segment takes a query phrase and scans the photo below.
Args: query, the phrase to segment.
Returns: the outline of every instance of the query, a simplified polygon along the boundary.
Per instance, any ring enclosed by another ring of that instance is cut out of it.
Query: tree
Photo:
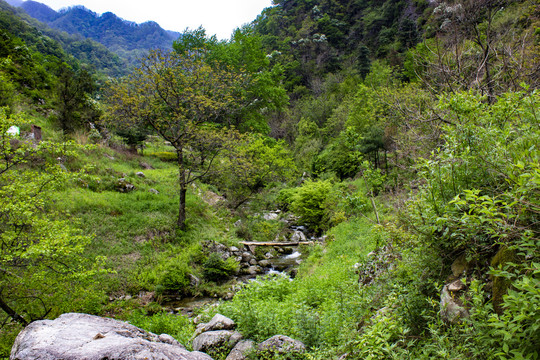
[[[494,103],[498,95],[508,91],[522,90],[521,83],[525,82],[535,89],[538,85],[538,43],[534,39],[535,27],[533,23],[527,25],[523,18],[534,14],[524,15],[517,9],[520,2],[505,0],[462,0],[441,2],[434,12],[435,26],[440,29],[435,38],[427,40],[417,46],[412,52],[414,60],[414,72],[427,86],[432,92],[439,94],[445,91],[454,93],[465,90],[477,90],[486,95],[488,103]]]
[[[264,134],[268,133],[269,129],[266,119],[271,112],[280,112],[288,103],[288,97],[282,83],[283,77],[283,70],[280,64],[276,63],[272,56],[268,55],[264,52],[261,37],[255,34],[251,26],[247,25],[235,31],[230,41],[217,41],[215,36],[207,37],[205,31],[202,27],[195,30],[186,30],[174,44],[175,51],[185,55],[196,52],[210,66],[215,67],[228,66],[229,70],[240,76],[249,75],[250,81],[246,83],[242,91],[242,95],[245,99],[244,104],[238,111],[225,114],[218,122],[235,127],[242,131],[256,131]]]
[[[145,123],[155,130],[163,139],[169,142],[176,149],[179,174],[180,200],[177,224],[180,229],[184,229],[186,225],[186,198],[187,186],[192,182],[209,174],[214,160],[222,146],[221,137],[228,136],[226,131],[219,131],[214,125],[221,117],[238,111],[244,104],[243,88],[249,83],[250,78],[246,73],[232,72],[228,66],[219,64],[209,65],[199,51],[195,51],[183,53],[152,51],[129,77],[113,85],[111,89],[109,118],[127,125]]]
[[[70,174],[62,169],[55,159],[69,155],[64,148],[69,148],[69,144],[60,144],[56,145],[44,142],[36,145],[9,136],[6,132],[10,126],[23,124],[23,119],[19,117],[7,118],[5,108],[0,108],[0,314],[4,313],[14,322],[24,325],[49,315],[53,316],[65,310],[74,310],[70,302],[79,297],[84,286],[82,281],[94,272],[91,268],[92,262],[83,258],[82,253],[85,246],[92,239],[82,235],[68,221],[58,220],[61,214],[52,214],[43,210],[49,207],[49,192],[59,186],[63,186],[67,180],[81,174]],[[6,320],[0,327],[13,324]]]
[[[294,174],[295,168],[293,159],[282,142],[257,134],[238,134],[234,138],[229,137],[219,162],[215,182],[225,194],[228,201],[235,210],[247,201],[250,197],[274,182],[285,181]]]
[[[61,127],[64,132],[71,132],[81,125],[84,116],[84,112],[90,110],[92,107],[89,101],[89,95],[94,92],[95,88],[91,75],[85,70],[74,71],[67,64],[63,64],[60,68],[60,74],[56,90],[56,99],[58,118]]]

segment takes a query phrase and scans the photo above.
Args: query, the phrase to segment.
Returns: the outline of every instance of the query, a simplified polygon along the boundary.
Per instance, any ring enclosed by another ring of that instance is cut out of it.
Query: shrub
[[[312,181],[308,180],[295,193],[292,198],[291,209],[296,215],[300,216],[301,221],[316,230],[324,229],[327,226],[323,223],[325,215],[325,202],[332,187],[330,181]]]
[[[287,211],[290,207],[296,193],[297,192],[297,188],[286,188],[279,191],[278,195],[276,200],[278,208],[283,211]]]
[[[178,314],[172,314],[161,312],[150,316],[144,311],[139,310],[134,312],[128,319],[129,322],[135,326],[159,335],[162,334],[167,334],[172,336],[182,344],[187,347],[188,346],[192,335],[194,331],[194,326],[188,318]]]
[[[190,284],[189,275],[190,271],[188,265],[179,259],[173,259],[164,265],[158,281],[158,285],[165,291],[173,291],[184,292]]]
[[[238,262],[234,258],[230,257],[224,260],[216,253],[211,253],[203,265],[203,271],[204,277],[208,280],[213,281],[217,281],[222,280],[227,278],[233,274],[238,270],[239,266]]]

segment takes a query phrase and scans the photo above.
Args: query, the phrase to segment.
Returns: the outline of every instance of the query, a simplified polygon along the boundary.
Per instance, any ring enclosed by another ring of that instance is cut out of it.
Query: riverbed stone
[[[67,360],[136,359],[146,359],[150,360],[167,359],[200,360],[211,360],[211,357],[200,352],[190,352],[169,335],[157,335],[143,330],[125,322],[86,314],[69,313],[62,315],[55,320],[46,320],[36,321],[27,326],[17,337],[11,351],[10,360],[31,360],[35,359],[48,360],[62,359]]]
[[[254,266],[258,265],[258,263],[256,259],[251,259],[249,262],[250,265]]]
[[[256,350],[254,342],[251,340],[243,340],[238,342],[235,347],[231,351],[225,360],[247,360],[251,354],[255,353]]]
[[[305,345],[299,341],[283,335],[276,335],[263,342],[258,345],[258,353],[262,355],[282,354],[299,353],[304,353],[306,349]]]
[[[272,263],[268,260],[261,260],[260,262],[259,260],[259,265],[262,267],[269,267],[271,264]]]
[[[256,275],[260,273],[261,272],[261,268],[258,266],[250,266],[242,271],[248,275]]]
[[[304,233],[302,231],[296,230],[291,237],[291,241],[293,242],[297,242],[306,241],[306,237]]]
[[[225,349],[232,349],[242,339],[242,335],[238,332],[229,330],[217,330],[215,331],[211,331],[205,332],[197,336],[193,341],[192,346],[195,351],[199,351],[210,354],[214,352],[221,351]]]

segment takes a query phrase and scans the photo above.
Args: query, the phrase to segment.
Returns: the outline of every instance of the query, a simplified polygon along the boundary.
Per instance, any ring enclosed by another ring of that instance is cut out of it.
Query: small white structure
[[[9,128],[6,133],[10,136],[19,136],[20,134],[20,129],[19,127],[14,125]]]

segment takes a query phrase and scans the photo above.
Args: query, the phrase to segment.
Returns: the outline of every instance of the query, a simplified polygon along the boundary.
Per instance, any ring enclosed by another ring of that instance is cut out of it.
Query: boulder
[[[224,350],[230,350],[242,339],[242,335],[238,332],[233,331],[229,330],[218,330],[212,331],[205,332],[197,336],[193,341],[192,346],[195,351],[199,351],[210,354],[218,352],[222,352]]]
[[[272,212],[271,212],[263,215],[264,220],[270,221],[274,220],[278,220],[279,218],[279,214]]]
[[[306,349],[305,345],[299,341],[283,335],[276,335],[263,342],[258,345],[258,353],[264,355],[262,356],[273,354],[279,354],[304,353]]]
[[[268,260],[261,260],[259,263],[260,266],[265,268],[270,266],[271,264],[272,263]]]
[[[256,275],[260,273],[261,273],[262,269],[258,266],[250,266],[246,269],[243,269],[243,273],[247,275]]]
[[[457,280],[447,285],[450,292],[459,292],[465,290],[466,290],[466,286],[464,282],[460,279]]]
[[[446,322],[454,324],[459,322],[462,318],[467,318],[469,315],[468,311],[462,306],[458,298],[454,296],[452,292],[448,289],[448,285],[444,285],[441,295],[441,303],[440,301],[441,315]]]
[[[67,360],[83,359],[88,360],[115,359],[119,360],[126,359],[156,359],[212,360],[210,356],[199,352],[190,352],[173,338],[167,334],[158,335],[145,331],[130,324],[112,319],[84,314],[69,313],[62,315],[55,320],[44,320],[31,323],[17,336],[11,352],[10,360],[29,360],[33,359],[50,360],[62,359]]]
[[[145,174],[142,172],[136,172],[136,176],[143,178],[145,178]]]
[[[304,233],[302,231],[296,230],[298,231],[294,231],[293,235],[291,237],[291,241],[293,242],[297,242],[306,241],[306,237]]]
[[[464,254],[460,256],[452,263],[451,268],[454,277],[459,277],[461,276],[468,271],[469,267],[469,264],[466,259],[466,257]]]
[[[231,351],[225,360],[245,360],[249,359],[251,354],[255,353],[256,349],[253,341],[251,340],[244,340],[237,343],[236,345]]]
[[[159,191],[153,188],[150,188],[148,191],[151,193],[156,194],[156,195],[159,194]]]
[[[126,193],[134,190],[135,188],[136,187],[132,184],[127,182],[125,178],[119,178],[117,182],[117,190],[120,192]]]
[[[249,263],[250,260],[253,259],[253,255],[249,252],[245,251],[247,252],[243,252],[241,256],[242,256],[242,261],[245,262]]]
[[[236,326],[235,322],[231,319],[224,316],[220,314],[216,314],[209,322],[198,325],[195,332],[195,337],[202,333],[210,331],[223,330],[233,330]]]
[[[151,165],[145,162],[141,162],[140,161],[139,166],[142,168],[146,170],[150,170],[154,169]]]

